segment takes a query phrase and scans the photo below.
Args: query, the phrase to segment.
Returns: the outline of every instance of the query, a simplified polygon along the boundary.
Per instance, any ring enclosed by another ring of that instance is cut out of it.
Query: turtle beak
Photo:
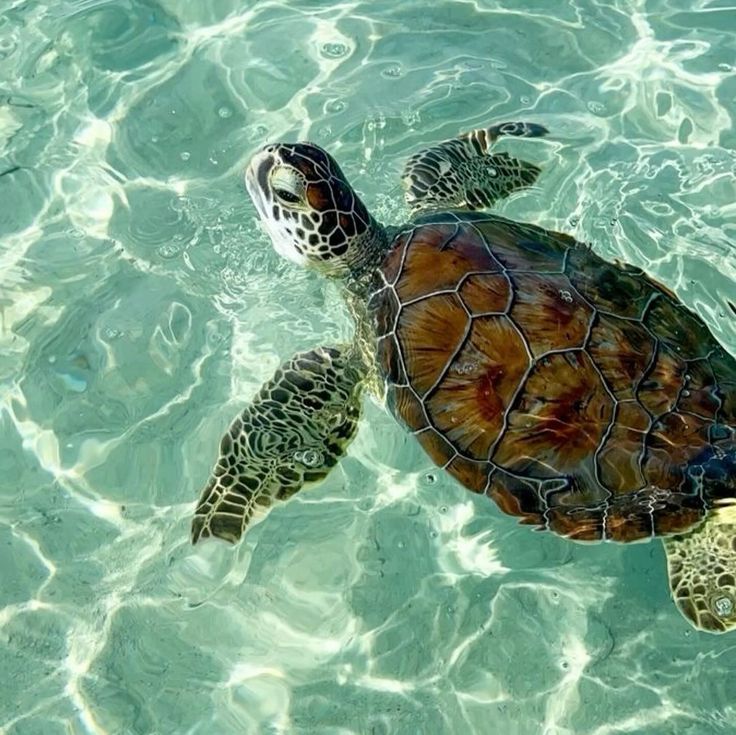
[[[244,177],[245,181],[245,185],[249,195],[261,216],[264,217],[265,211],[265,204],[268,199],[268,175],[274,163],[274,158],[272,154],[272,148],[268,146],[255,153],[246,168]]]
[[[293,234],[285,229],[276,213],[280,208],[274,198],[269,180],[271,172],[278,159],[274,145],[264,147],[254,154],[247,167],[244,174],[245,186],[259,216],[261,225],[270,238],[273,247],[279,255],[300,265],[306,265],[306,259],[295,246]]]

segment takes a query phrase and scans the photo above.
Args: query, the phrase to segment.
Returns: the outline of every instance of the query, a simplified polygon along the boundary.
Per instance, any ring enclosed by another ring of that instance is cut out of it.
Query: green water
[[[5,735],[120,734],[517,735],[711,734],[736,732],[736,633],[719,637],[693,632],[669,599],[661,545],[582,546],[527,529],[434,470],[413,440],[370,401],[350,454],[324,484],[273,511],[234,548],[218,543],[189,546],[189,520],[226,424],[281,360],[297,350],[346,338],[352,327],[335,288],[277,258],[257,224],[240,176],[253,150],[269,140],[307,138],[330,148],[380,220],[398,222],[404,217],[399,180],[403,158],[423,145],[490,122],[525,118],[549,127],[549,139],[503,144],[545,170],[536,186],[501,205],[503,214],[569,232],[604,254],[645,267],[699,313],[726,347],[736,353],[734,226],[736,9],[726,0],[584,0],[368,1],[0,0],[0,306],[0,734]]]

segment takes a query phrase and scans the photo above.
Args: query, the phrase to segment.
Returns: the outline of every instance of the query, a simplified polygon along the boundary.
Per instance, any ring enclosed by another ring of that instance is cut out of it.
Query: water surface
[[[471,733],[574,735],[733,733],[736,720],[736,634],[717,637],[693,632],[669,599],[661,545],[582,546],[524,528],[433,469],[414,441],[378,406],[367,402],[358,438],[329,480],[269,514],[238,546],[187,543],[190,517],[225,426],[266,377],[294,351],[350,337],[351,325],[336,288],[277,258],[242,187],[241,172],[255,148],[273,139],[310,139],[331,149],[379,220],[404,220],[399,179],[404,157],[427,144],[491,122],[520,119],[547,125],[548,140],[508,141],[502,147],[543,167],[537,186],[501,204],[500,213],[574,234],[604,255],[645,267],[695,309],[727,348],[736,353],[734,225],[736,11],[727,1],[683,0],[326,1],[3,0],[0,24],[0,369],[0,732],[4,735],[150,734],[447,735]]]

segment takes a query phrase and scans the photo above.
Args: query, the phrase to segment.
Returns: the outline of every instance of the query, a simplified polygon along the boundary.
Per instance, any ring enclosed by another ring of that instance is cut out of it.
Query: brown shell
[[[426,217],[399,233],[380,270],[380,284],[371,301],[378,331],[378,356],[393,411],[416,435],[429,456],[471,490],[491,496],[503,510],[531,523],[577,539],[629,541],[685,531],[701,520],[712,502],[736,493],[736,361],[719,346],[701,320],[679,303],[673,294],[636,269],[608,263],[570,237],[483,214],[446,214]]]

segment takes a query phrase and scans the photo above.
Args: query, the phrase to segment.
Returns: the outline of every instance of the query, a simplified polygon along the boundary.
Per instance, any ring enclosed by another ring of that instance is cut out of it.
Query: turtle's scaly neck
[[[373,393],[380,396],[382,382],[376,368],[375,359],[376,350],[374,325],[371,317],[369,303],[371,295],[375,292],[380,281],[380,266],[390,248],[393,241],[394,229],[385,227],[373,220],[363,239],[355,249],[360,257],[351,261],[349,273],[343,282],[345,290],[344,294],[348,308],[353,318],[355,329],[353,345],[353,355],[363,371],[365,383]]]
[[[391,240],[390,234],[385,227],[373,219],[369,227],[359,241],[351,244],[348,259],[349,272],[345,280],[346,289],[359,297],[366,298],[372,290],[376,272],[389,249]]]

